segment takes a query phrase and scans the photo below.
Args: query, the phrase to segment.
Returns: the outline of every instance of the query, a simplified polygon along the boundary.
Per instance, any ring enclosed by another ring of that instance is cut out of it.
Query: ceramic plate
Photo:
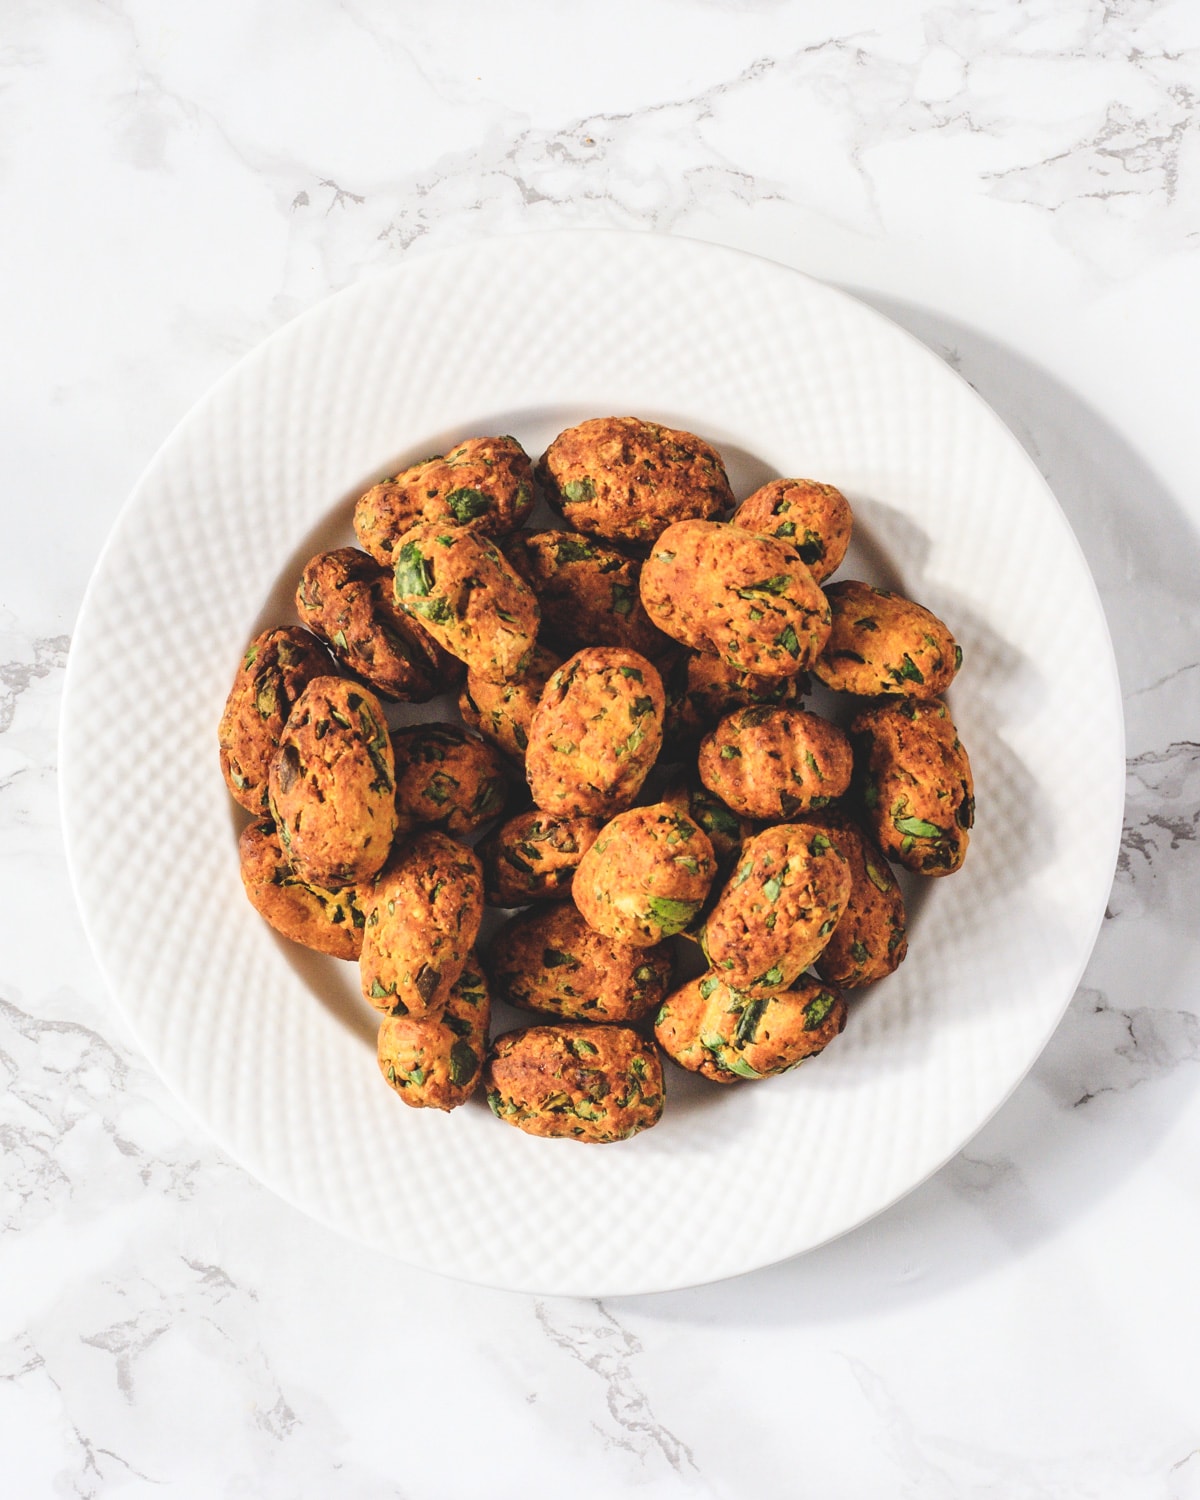
[[[1062,513],[1025,452],[972,390],[924,346],[854,299],[781,266],[703,243],[633,234],[558,233],[489,241],[422,258],[348,289],[282,329],[220,381],[165,442],[121,514],[87,592],[70,658],[62,732],[63,808],[71,865],[85,924],[110,988],[163,1077],[234,1156],[273,1189],[321,1221],[414,1265],[505,1288],[593,1295],[668,1289],[728,1276],[799,1253],[851,1228],[900,1198],[958,1150],[1019,1083],[1060,1019],[1094,941],[1113,870],[1123,797],[1121,710],[1112,650],[1093,582]],[[628,412],[697,431],[721,448],[739,498],[774,474],[832,481],[850,498],[858,524],[856,557],[840,573],[895,585],[948,620],[966,654],[949,700],[976,774],[979,821],[963,871],[924,886],[912,914],[909,959],[893,977],[853,998],[848,1029],[822,1057],[779,1079],[718,1089],[671,1068],[663,1123],[631,1141],[600,1148],[529,1138],[495,1120],[479,1098],[450,1115],[407,1109],[377,1076],[374,1014],[356,994],[356,971],[279,941],[243,899],[235,854],[239,819],[217,770],[216,724],[241,651],[257,630],[290,619],[293,582],[310,554],[348,539],[352,499],[377,478],[471,434],[514,433],[535,456],[560,429],[586,417]]]

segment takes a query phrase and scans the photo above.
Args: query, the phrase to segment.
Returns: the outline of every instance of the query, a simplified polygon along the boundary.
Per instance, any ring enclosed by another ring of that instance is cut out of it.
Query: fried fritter
[[[490,998],[486,982],[474,957],[452,987],[443,1010],[437,1015],[416,1016],[396,1013],[385,1016],[378,1032],[377,1059],[384,1078],[406,1104],[416,1107],[429,1107],[447,1111],[464,1103],[478,1087],[487,1050],[490,1015]]]
[[[813,667],[814,674],[830,690],[864,696],[887,695],[932,699],[945,692],[962,662],[962,652],[945,624],[927,609],[899,595],[857,581],[849,580],[830,585],[827,596],[832,614],[832,628],[828,641]]]
[[[733,524],[760,535],[768,535],[794,542],[816,582],[821,583],[839,567],[845,556],[850,540],[853,522],[850,507],[844,496],[834,486],[804,479],[776,479],[765,484],[744,501],[733,518]]]
[[[816,714],[794,708],[753,707],[730,714],[702,741],[698,761],[699,775],[705,786],[741,815],[765,819],[790,818],[824,806],[843,795],[849,786],[853,767],[852,749],[843,731]]]
[[[268,803],[268,771],[292,707],[308,683],[331,672],[332,664],[324,648],[309,632],[296,626],[263,631],[248,647],[227,699],[218,732],[221,770],[231,793],[240,805],[255,813],[266,811]]]
[[[259,914],[281,935],[303,946],[342,959],[357,960],[361,951],[364,917],[356,899],[355,886],[331,891],[303,882],[287,861],[273,823],[267,819],[247,825],[239,839],[240,874],[246,895]]]
[[[404,835],[419,827],[435,827],[457,837],[468,837],[503,812],[509,786],[499,751],[459,724],[424,722],[396,730],[392,735],[396,778],[397,833]]]
[[[573,876],[585,852],[594,843],[602,825],[599,819],[586,817],[558,817],[534,808],[511,817],[477,846],[483,862],[487,903],[511,908],[535,901],[570,899]]]
[[[589,924],[607,937],[639,947],[649,947],[684,930],[702,908],[717,870],[711,841],[691,817],[662,802],[621,813],[607,823],[581,861],[573,883],[574,901]]]

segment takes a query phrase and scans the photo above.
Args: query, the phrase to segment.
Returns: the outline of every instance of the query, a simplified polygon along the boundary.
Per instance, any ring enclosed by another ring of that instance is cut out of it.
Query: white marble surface
[[[223,0],[7,0],[0,23],[0,432],[0,1076],[0,1487],[6,1496],[526,1496],[546,1493],[739,1496],[1200,1497],[1200,1168],[1200,753],[1199,484],[1194,393],[1200,388],[1200,7],[1188,0],[845,0],[610,0],[610,4]],[[158,442],[214,378],[282,321],[371,269],[478,235],[557,225],[613,225],[698,236],[759,251],[855,290],[941,352],[1008,421],[1057,491],[1092,567],[1112,626],[1128,708],[1129,798],[1123,856],[1097,951],[1063,1025],[1021,1089],[957,1159],[887,1215],[814,1254],[737,1281],[685,1293],[608,1303],[531,1299],[460,1286],[385,1262],[303,1219],[231,1164],[179,1109],[122,1030],[83,942],[64,867],[55,794],[55,728],[64,665],[81,592],[114,514]]]

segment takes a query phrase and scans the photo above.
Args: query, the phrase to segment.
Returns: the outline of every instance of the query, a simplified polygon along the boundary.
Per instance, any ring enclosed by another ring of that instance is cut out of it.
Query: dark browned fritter
[[[854,762],[849,741],[839,728],[815,714],[791,707],[753,707],[731,713],[700,744],[698,772],[705,786],[735,811],[747,817],[766,819],[790,818],[824,806],[842,796],[849,786]]]
[[[416,464],[368,490],[357,503],[353,522],[360,545],[384,567],[391,568],[396,560],[396,544],[409,529],[421,522],[462,525],[490,536],[501,536],[519,527],[531,510],[534,500],[531,462],[514,437],[471,438],[445,454]]]
[[[893,973],[907,954],[906,917],[902,893],[886,859],[872,838],[847,816],[825,814],[812,822],[828,828],[848,862],[852,882],[843,912],[816,964],[817,972],[828,982],[846,988],[858,988]]]
[[[421,827],[435,827],[457,837],[468,837],[503,812],[509,787],[501,755],[494,747],[459,724],[424,722],[393,731],[392,742],[395,759],[397,831],[401,836]]]
[[[858,713],[848,726],[856,761],[856,782],[866,824],[887,856],[918,875],[943,876],[960,869],[966,854],[975,808],[973,780],[969,761],[945,704],[940,699],[878,703]]]
[[[268,802],[268,771],[293,705],[309,682],[331,672],[330,656],[309,632],[296,626],[261,632],[248,647],[227,699],[218,732],[221,771],[233,796],[244,807],[255,814],[266,810]]]
[[[731,988],[712,971],[684,985],[667,998],[656,1017],[655,1036],[663,1050],[680,1065],[718,1083],[732,1083],[740,1079],[757,1079],[785,1072],[819,1052],[844,1029],[848,1010],[843,996],[830,983],[802,975],[789,990],[753,998]]]
[[[393,600],[391,574],[364,552],[354,548],[342,548],[313,557],[305,568],[296,592],[296,606],[303,622],[332,648],[339,662],[369,682],[376,691],[391,699],[424,702],[442,689],[446,658],[430,637],[398,609]]]
[[[669,943],[643,949],[607,938],[590,927],[573,903],[557,903],[518,914],[503,925],[493,939],[487,959],[495,995],[514,1007],[552,1015],[568,1021],[637,1022],[656,1006],[667,991],[673,969]]]
[[[486,900],[495,906],[514,907],[537,901],[566,899],[571,896],[572,878],[584,853],[594,843],[602,825],[599,819],[586,817],[560,817],[533,808],[510,818],[477,846],[483,862]]]
[[[539,464],[538,473],[552,501],[575,530],[620,541],[650,543],[671,523],[688,518],[721,519],[733,509],[733,499],[722,461],[715,449],[695,435],[628,416],[593,419],[563,432],[551,444]]]
[[[623,812],[607,823],[581,861],[573,883],[574,901],[590,926],[610,938],[640,947],[649,947],[684,930],[702,909],[717,869],[711,842],[692,818],[664,802]]]
[[[848,579],[830,586],[827,594],[833,619],[831,634],[813,669],[820,681],[831,690],[864,696],[887,695],[930,699],[944,694],[961,664],[962,653],[945,624],[927,609],[899,595]]]
[[[691,751],[698,740],[728,714],[740,708],[791,704],[810,687],[806,673],[784,676],[765,676],[741,670],[713,654],[684,650],[672,663],[669,675],[663,674],[667,703],[664,736],[668,744]]]
[[[648,615],[659,629],[696,651],[714,653],[739,670],[766,676],[792,676],[808,667],[822,650],[830,629],[829,606],[798,551],[790,542],[752,534],[732,525],[690,519],[670,527],[658,538],[641,570],[640,590]]]
[[[638,585],[641,565],[615,548],[573,531],[548,531],[537,533],[519,532],[504,543],[504,554],[536,593],[542,613],[541,638],[564,655],[583,646],[620,646],[651,656],[666,646],[666,639],[652,625],[641,602]]]
[[[483,911],[482,868],[475,853],[439,831],[424,831],[399,848],[373,883],[360,889],[359,898],[365,920],[360,976],[363,995],[379,1009],[419,1015],[438,1014],[467,963],[480,926]]]
[[[626,1139],[658,1122],[664,1102],[662,1068],[653,1045],[631,1029],[617,1026],[534,1026],[500,1036],[492,1046],[484,1076],[489,1106],[499,1118],[529,1134],[599,1143]]]
[[[528,665],[522,677],[495,683],[469,671],[466,684],[459,697],[458,706],[465,722],[482,734],[506,754],[523,765],[528,742],[529,727],[546,682],[561,663],[560,658],[539,645],[535,645]]]
[[[853,521],[850,507],[844,496],[834,486],[804,479],[777,479],[767,483],[744,501],[733,518],[732,523],[757,534],[773,536],[794,543],[817,583],[821,583],[839,567],[845,556],[851,536]]]
[[[490,681],[501,682],[521,675],[529,664],[541,615],[533,592],[488,538],[464,528],[426,522],[407,531],[397,542],[394,587],[396,603],[449,652],[467,664],[468,671]]]
[[[364,919],[353,885],[339,890],[327,890],[302,881],[285,857],[274,824],[268,819],[248,824],[239,838],[240,873],[246,895],[259,914],[280,934],[302,946],[339,958],[356,961],[361,950]]]
[[[384,1016],[377,1039],[377,1059],[384,1078],[406,1104],[449,1111],[465,1102],[478,1087],[487,1050],[490,1015],[490,999],[487,985],[474,956],[453,985],[441,1014],[418,1016],[395,1013]]]
[[[293,707],[269,772],[269,804],[283,848],[294,869],[307,883],[332,890],[370,879],[386,861],[395,829],[393,752],[380,702],[369,689],[339,677],[313,678]]]

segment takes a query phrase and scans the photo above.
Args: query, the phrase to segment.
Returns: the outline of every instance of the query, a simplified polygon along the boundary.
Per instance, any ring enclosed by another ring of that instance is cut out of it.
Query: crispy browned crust
[[[846,1000],[831,983],[804,976],[786,991],[754,998],[730,988],[717,974],[711,971],[670,994],[657,1015],[654,1035],[665,1053],[683,1067],[719,1084],[758,1079],[785,1072],[823,1050],[844,1028],[847,1015]]]
[[[253,640],[246,651],[225,704],[218,732],[221,771],[232,795],[245,808],[256,813],[265,811],[268,803],[268,771],[293,705],[310,681],[330,673],[332,665],[328,654],[309,632],[296,626],[264,631]]]
[[[557,817],[534,808],[514,815],[477,846],[483,862],[486,900],[491,904],[506,907],[521,906],[533,901],[570,899],[573,876],[584,853],[593,845],[602,825],[599,819],[584,817]]]
[[[528,742],[529,727],[546,682],[561,663],[561,658],[536,644],[525,672],[520,678],[497,683],[470,672],[457,703],[465,722],[523,766]]]
[[[551,501],[575,530],[616,540],[649,543],[670,523],[687,518],[721,518],[732,510],[733,498],[720,456],[713,447],[694,434],[629,417],[591,419],[558,435],[544,455],[537,470]]]
[[[331,890],[370,879],[382,866],[390,849],[395,826],[393,754],[381,706],[371,690],[344,679],[326,676],[311,680],[293,708],[269,771],[269,804],[285,852],[297,874],[309,883]]]
[[[494,937],[487,957],[495,995],[516,1007],[571,1020],[611,1022],[638,1022],[662,1000],[671,979],[672,957],[668,943],[647,949],[611,940],[592,929],[572,903],[558,903],[519,914],[503,925]]]
[[[826,806],[847,792],[854,766],[850,742],[839,728],[815,714],[791,707],[756,707],[739,710],[726,717],[701,743],[698,760],[699,775],[706,787],[742,816],[764,819],[789,819]]]
[[[902,894],[888,862],[874,841],[847,815],[824,814],[810,821],[829,829],[847,859],[851,876],[851,886],[844,910],[816,964],[817,972],[829,983],[853,990],[892,973],[907,955],[906,917]]]
[[[581,861],[573,885],[574,901],[589,925],[609,938],[645,949],[684,930],[701,911],[716,873],[716,861],[709,838],[691,817],[664,802],[623,812],[607,823]]]
[[[431,830],[420,833],[399,847],[372,885],[360,887],[359,898],[365,920],[360,976],[363,995],[379,1009],[421,1016],[438,1014],[467,963],[480,926],[483,907],[482,867],[474,852],[440,832]]]
[[[414,465],[368,490],[355,505],[354,527],[361,546],[382,566],[393,567],[398,540],[417,523],[464,525],[489,536],[501,536],[519,527],[532,508],[534,498],[531,461],[514,437],[470,438],[447,453]]]
[[[492,1046],[484,1076],[489,1106],[499,1118],[530,1134],[543,1137],[570,1138],[589,1143],[604,1143],[626,1139],[658,1122],[664,1103],[662,1067],[652,1045],[630,1028],[615,1026],[553,1026],[531,1027],[502,1035]]]
[[[844,559],[851,537],[853,522],[850,506],[840,491],[833,486],[812,480],[783,478],[768,482],[746,499],[733,517],[733,524],[755,533],[793,541],[818,584],[832,575]]]
[[[405,835],[421,827],[436,827],[456,837],[468,837],[503,812],[508,792],[508,780],[502,758],[495,748],[463,726],[452,723],[425,722],[396,730],[392,735],[396,774],[397,834]]]
[[[331,891],[304,883],[295,873],[286,859],[273,823],[268,819],[247,825],[238,840],[240,872],[246,895],[259,914],[281,935],[307,948],[345,960],[357,960],[361,951],[363,918],[354,887]]]
[[[441,1014],[418,1016],[395,1013],[385,1016],[378,1032],[377,1059],[384,1078],[406,1104],[420,1108],[433,1108],[448,1111],[464,1103],[478,1088],[487,1051],[490,1014],[490,994],[477,959],[474,955],[451,989]]]
[[[887,695],[932,699],[946,692],[961,663],[962,654],[947,626],[926,608],[896,594],[852,579],[830,585],[827,595],[832,615],[832,629],[828,640],[812,671],[830,690],[865,696]]]
[[[465,663],[468,671],[495,683],[521,676],[529,664],[541,615],[535,595],[488,538],[466,528],[426,522],[407,531],[397,542],[394,590],[396,603],[450,653]]]
[[[711,967],[733,988],[758,996],[789,988],[820,954],[843,911],[851,883],[848,863],[835,842],[835,836],[812,824],[796,823],[770,827],[746,842],[736,868],[706,922],[702,939]]]
[[[518,532],[503,545],[504,554],[536,593],[542,613],[541,635],[556,648],[568,652],[583,646],[621,646],[651,657],[667,645],[666,638],[652,625],[640,600],[639,587],[640,564],[616,549],[588,536],[568,531],[547,531],[538,533]]]
[[[660,676],[648,659],[622,648],[591,647],[571,657],[549,678],[531,722],[525,770],[535,804],[557,815],[610,817],[631,804],[661,749],[664,697]]]
[[[848,726],[856,763],[856,790],[866,825],[887,857],[915,873],[937,877],[955,872],[965,860],[975,808],[973,779],[969,760],[945,704],[940,699],[878,703],[858,713]]]
[[[697,741],[729,713],[744,707],[786,705],[793,703],[811,687],[806,673],[772,677],[743,671],[713,654],[684,650],[672,662],[669,676],[664,672],[664,688],[667,698],[664,738],[669,745],[693,749]]]
[[[766,676],[792,676],[808,667],[823,648],[831,626],[828,604],[796,548],[790,542],[756,535],[726,524],[691,519],[669,527],[656,541],[639,577],[642,600],[652,621],[664,632],[696,651],[714,654],[740,670]]]
[[[663,795],[663,803],[693,819],[709,838],[720,873],[726,874],[739,855],[744,842],[757,831],[756,823],[737,814],[703,785],[690,778],[674,782]]]

